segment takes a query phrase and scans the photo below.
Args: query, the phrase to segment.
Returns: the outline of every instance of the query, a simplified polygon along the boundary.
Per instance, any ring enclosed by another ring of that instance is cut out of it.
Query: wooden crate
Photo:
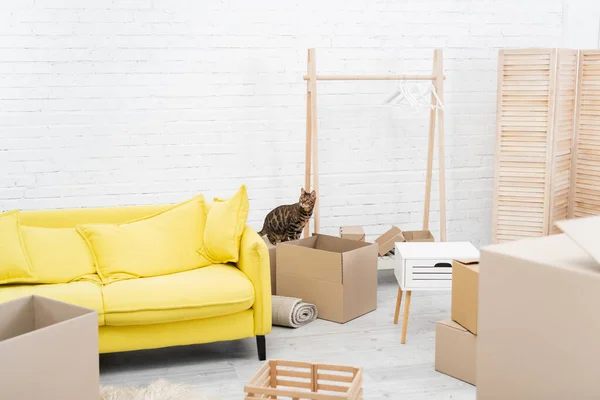
[[[324,400],[363,400],[362,377],[362,369],[354,367],[291,361],[275,360],[270,360],[261,367],[257,373],[244,388],[247,400],[261,399]]]

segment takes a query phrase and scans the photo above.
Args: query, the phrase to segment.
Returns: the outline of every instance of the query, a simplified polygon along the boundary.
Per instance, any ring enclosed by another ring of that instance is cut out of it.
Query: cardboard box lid
[[[596,260],[596,262],[600,264],[600,216],[570,219],[556,222],[556,226],[558,227],[572,240],[582,249]]]
[[[399,235],[403,237],[402,235],[402,231],[398,228],[394,226],[384,233],[378,237],[375,241],[378,245],[381,245],[387,242],[391,239]]]
[[[405,242],[406,240],[402,233],[400,229],[396,227],[392,227],[392,228],[385,232],[376,239],[375,242],[378,246],[380,256],[383,256],[393,249],[396,242]]]

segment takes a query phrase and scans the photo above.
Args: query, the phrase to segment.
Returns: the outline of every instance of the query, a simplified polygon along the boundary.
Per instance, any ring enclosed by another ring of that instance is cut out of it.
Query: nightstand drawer
[[[406,260],[404,269],[405,273],[405,281],[407,287],[423,288],[447,288],[451,287],[452,271],[451,260],[429,259],[417,259],[413,260]]]

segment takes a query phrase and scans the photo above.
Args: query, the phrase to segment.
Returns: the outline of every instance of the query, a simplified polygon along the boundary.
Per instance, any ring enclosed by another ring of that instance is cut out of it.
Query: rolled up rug
[[[315,305],[303,302],[300,298],[296,298],[272,295],[272,321],[273,325],[295,328],[297,328],[307,324],[313,321],[317,318],[318,312]]]

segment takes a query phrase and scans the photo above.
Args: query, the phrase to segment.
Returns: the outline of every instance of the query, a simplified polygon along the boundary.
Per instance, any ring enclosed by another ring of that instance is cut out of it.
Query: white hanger
[[[398,90],[388,97],[384,103],[402,106],[408,106],[417,111],[423,107],[438,109],[443,109],[444,107],[438,96],[434,85],[431,83],[424,85],[418,83],[414,83],[411,85],[405,81],[400,81]],[[433,95],[437,103],[432,104],[429,97]]]

